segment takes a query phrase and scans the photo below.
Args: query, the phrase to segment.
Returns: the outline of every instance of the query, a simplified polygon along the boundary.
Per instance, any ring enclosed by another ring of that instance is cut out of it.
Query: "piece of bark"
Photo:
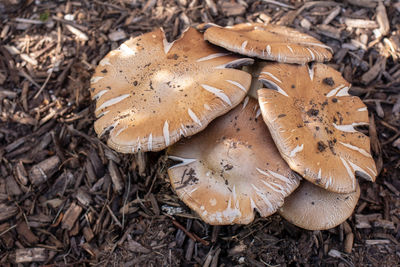
[[[15,226],[15,224],[12,228],[8,222],[5,223],[1,224],[0,225],[0,234],[1,232],[0,238],[7,248],[12,248],[14,245],[15,238],[12,232],[9,231]]]
[[[26,241],[29,245],[33,245],[37,243],[39,240],[39,239],[29,228],[25,221],[20,221],[17,225],[16,231],[17,230],[19,236]]]
[[[376,9],[376,19],[379,26],[378,32],[379,31],[378,37],[387,35],[389,33],[390,29],[390,25],[387,14],[385,6],[384,6],[382,1],[379,1],[378,5]]]
[[[10,196],[18,196],[22,194],[23,193],[20,188],[18,184],[12,176],[8,176],[6,179],[6,186],[7,194]]]
[[[346,235],[344,242],[344,252],[349,253],[349,255],[352,251],[354,240],[354,234],[351,232],[347,234]]]
[[[53,156],[49,158],[48,158],[41,162],[33,166],[29,172],[29,176],[31,183],[37,186],[45,182],[56,172],[57,172],[59,166],[61,162],[58,156]]]
[[[238,16],[244,14],[246,11],[246,7],[238,3],[234,2],[230,2],[224,1],[221,5],[221,9],[224,15],[229,17],[230,16]]]
[[[4,203],[0,203],[0,221],[3,221],[15,216],[18,212],[18,208],[13,204],[7,205]]]
[[[134,252],[142,253],[146,253],[146,254],[151,252],[151,250],[143,246],[139,243],[132,239],[132,238],[129,234],[127,237],[127,242],[126,240],[127,245],[126,247],[129,251]]]
[[[354,28],[360,28],[373,29],[378,28],[378,24],[376,21],[372,20],[362,19],[344,18],[343,20],[346,25],[346,26]]]
[[[28,183],[28,175],[24,166],[22,162],[20,160],[16,165],[14,169],[14,175],[20,184],[25,185],[29,184]]]
[[[117,166],[113,161],[109,161],[108,169],[110,174],[114,189],[114,191],[119,193],[120,195],[122,192],[124,187],[124,183],[120,173]]]
[[[87,207],[91,204],[92,200],[91,196],[85,191],[83,189],[79,188],[76,193],[75,197],[83,206]]]
[[[87,242],[89,242],[94,238],[94,234],[91,228],[89,227],[91,226],[86,226],[88,227],[84,227],[83,230],[83,234]]]
[[[17,249],[16,252],[16,263],[39,262],[47,261],[48,257],[48,251],[44,248],[23,248],[21,249]]]
[[[64,229],[71,230],[74,226],[75,223],[79,216],[82,211],[82,207],[74,203],[73,202],[65,213],[62,222],[62,228]]]
[[[379,74],[380,73],[385,70],[386,64],[386,58],[382,56],[380,56],[376,61],[374,65],[365,73],[363,74],[361,78],[361,82],[366,85],[373,81]]]

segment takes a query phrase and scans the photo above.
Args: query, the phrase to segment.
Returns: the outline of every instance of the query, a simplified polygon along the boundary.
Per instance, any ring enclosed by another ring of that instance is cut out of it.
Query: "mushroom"
[[[213,225],[238,224],[247,224],[253,221],[255,209],[264,217],[271,215],[283,204],[284,198],[290,194],[299,184],[299,176],[292,171],[281,157],[271,138],[265,123],[261,119],[259,107],[256,100],[246,97],[242,104],[238,106],[227,114],[213,121],[206,130],[190,138],[182,140],[167,150],[170,159],[182,162],[171,167],[168,171],[172,186],[180,198],[206,222]]]
[[[273,63],[266,66],[262,71],[259,78],[268,89],[258,89],[259,101],[263,117],[282,156],[293,170],[297,172],[309,181],[330,191],[341,193],[350,193],[356,190],[356,174],[371,181],[375,181],[377,173],[375,163],[370,152],[370,138],[358,131],[353,127],[369,124],[367,108],[359,98],[348,94],[350,85],[336,70],[323,64],[316,63],[311,66],[305,65],[294,65]]]
[[[204,41],[203,35],[190,27],[179,39],[173,42],[168,42],[162,29],[147,33],[124,42],[118,49],[110,52],[105,58],[101,60],[91,80],[91,90],[92,98],[97,100],[95,112],[97,119],[94,125],[96,133],[100,136],[108,136],[108,145],[117,151],[125,153],[135,153],[139,151],[159,151],[174,143],[183,137],[192,135],[202,130],[215,118],[227,112],[241,102],[247,93],[251,80],[251,75],[243,71],[232,68],[252,63],[253,59],[236,57],[219,48],[215,47]]]
[[[294,29],[283,26],[273,25],[268,25],[257,23],[246,23],[228,27],[212,26],[208,25],[200,27],[205,30],[204,36],[205,40],[234,52],[253,57],[281,62],[303,64],[312,61],[322,62],[331,60],[333,49],[310,36]]]
[[[341,194],[327,191],[306,181],[302,181],[300,185],[290,196],[285,199],[285,203],[278,211],[280,215],[288,221],[297,226],[309,230],[324,230],[332,228],[340,224],[350,217],[355,207],[360,196],[360,188],[357,182],[356,185],[356,191],[348,194]]]

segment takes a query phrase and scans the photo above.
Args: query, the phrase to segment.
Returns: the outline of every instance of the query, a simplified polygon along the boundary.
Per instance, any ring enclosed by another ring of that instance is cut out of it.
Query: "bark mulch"
[[[323,1],[187,0],[101,0],[64,1],[2,0],[0,7],[0,264],[26,266],[193,266],[400,266],[400,260],[400,39],[400,2],[371,0]],[[263,22],[292,26],[325,42],[335,50],[335,56],[329,64],[342,72],[345,78],[353,84],[351,93],[363,99],[370,112],[370,128],[361,129],[370,136],[373,154],[380,174],[375,184],[361,181],[362,195],[353,216],[336,228],[326,231],[308,231],[295,227],[276,215],[266,218],[257,217],[253,224],[215,227],[205,224],[182,203],[172,191],[166,173],[168,163],[164,153],[149,153],[142,155],[125,155],[114,152],[96,138],[93,128],[93,105],[89,96],[89,79],[99,60],[126,39],[163,26],[170,39],[176,38],[187,26],[207,22],[229,25],[248,21]]]

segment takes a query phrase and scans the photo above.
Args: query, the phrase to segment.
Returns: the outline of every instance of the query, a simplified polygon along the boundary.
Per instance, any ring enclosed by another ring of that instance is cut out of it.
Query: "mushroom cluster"
[[[356,128],[368,124],[368,110],[360,99],[348,93],[350,85],[339,72],[324,63],[330,60],[333,52],[331,48],[310,36],[287,27],[252,23],[247,23],[223,28],[214,24],[202,24],[196,28],[188,28],[176,41],[168,42],[162,29],[131,38],[101,60],[91,80],[91,94],[96,103],[94,128],[99,137],[106,139],[109,146],[119,152],[126,153],[167,150],[168,157],[177,163],[167,170],[172,187],[179,197],[206,222],[213,225],[246,224],[253,222],[256,210],[263,218],[276,212],[295,225],[312,230],[333,228],[352,215],[360,194],[357,176],[373,182],[378,174],[371,154],[369,138]]]

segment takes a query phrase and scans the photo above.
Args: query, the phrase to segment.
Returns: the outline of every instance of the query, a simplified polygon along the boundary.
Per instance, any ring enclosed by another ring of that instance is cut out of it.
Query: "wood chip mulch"
[[[400,3],[393,1],[363,0],[332,1],[214,0],[150,0],[64,1],[2,0],[0,4],[0,266],[40,266],[190,266],[400,266]],[[289,224],[277,215],[256,219],[251,225],[214,227],[204,223],[181,202],[171,190],[166,172],[168,165],[164,153],[149,153],[142,155],[125,155],[114,152],[96,138],[93,128],[93,104],[89,97],[89,79],[99,60],[107,53],[131,36],[136,36],[163,26],[170,40],[179,35],[184,28],[204,22],[231,25],[247,21],[288,25],[319,39],[334,48],[335,56],[329,64],[340,71],[353,86],[350,92],[364,100],[370,112],[370,128],[362,130],[371,137],[372,149],[380,174],[375,183],[361,182],[362,194],[354,215],[341,225],[328,231],[306,231]]]

